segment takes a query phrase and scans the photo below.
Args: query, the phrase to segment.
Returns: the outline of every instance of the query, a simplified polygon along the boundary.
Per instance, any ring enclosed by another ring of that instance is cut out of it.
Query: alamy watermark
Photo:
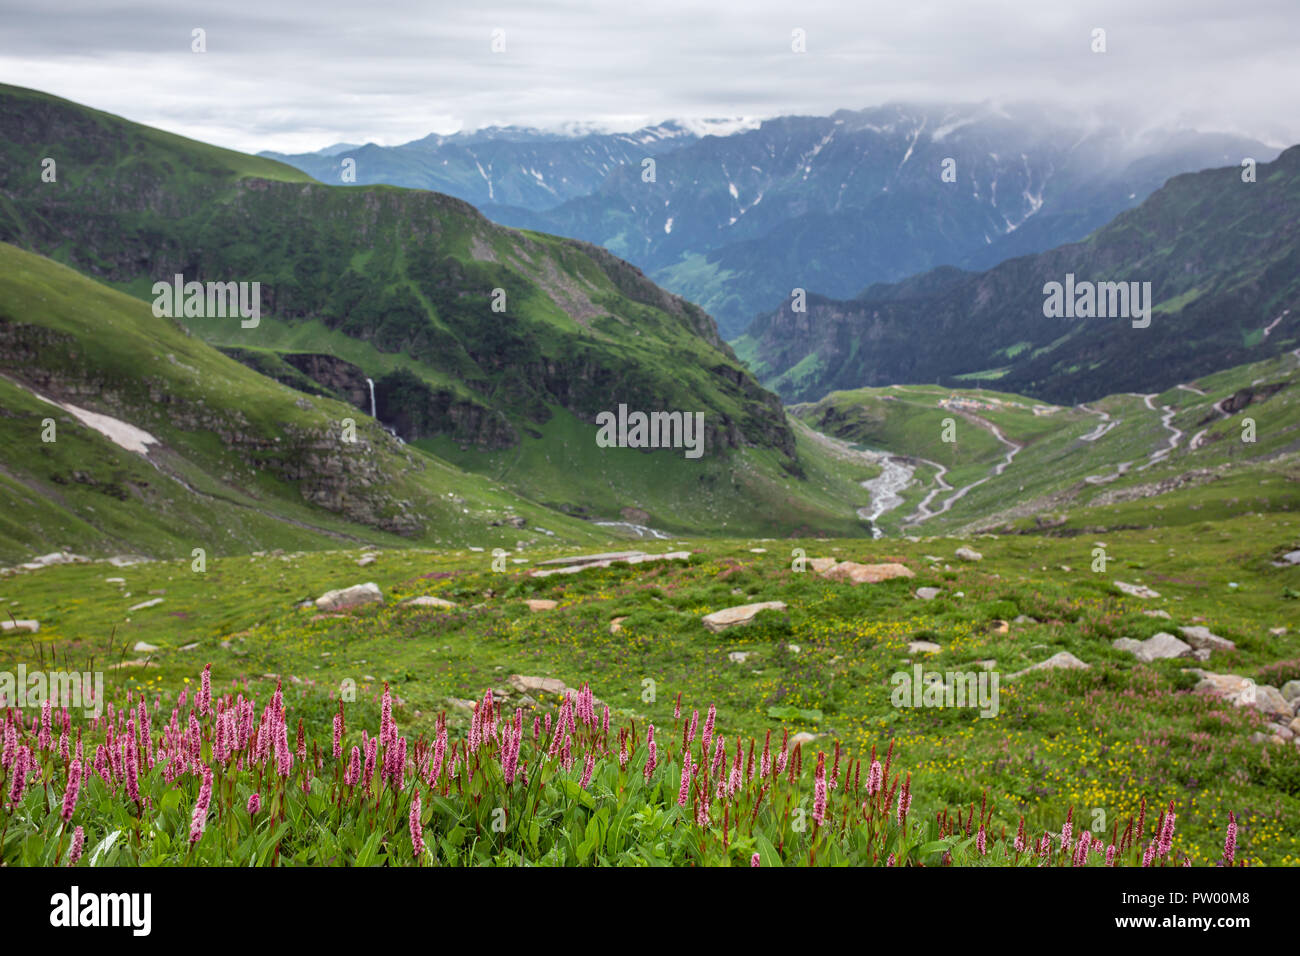
[[[685,458],[697,459],[702,456],[704,448],[704,412],[628,412],[626,404],[619,404],[617,414],[605,410],[596,415],[596,424],[601,427],[596,438],[597,447],[652,448],[685,448]]]
[[[184,281],[183,274],[174,274],[173,282],[160,281],[153,283],[152,292],[154,296],[153,313],[155,317],[220,318],[240,316],[242,329],[256,328],[260,321],[261,281],[244,282]]]
[[[1064,283],[1050,281],[1043,286],[1044,301],[1043,315],[1050,318],[1130,318],[1133,328],[1147,328],[1150,324],[1152,297],[1152,282],[1107,282],[1075,281],[1074,273],[1067,273]]]
[[[999,686],[1000,676],[996,671],[966,672],[926,672],[921,664],[915,664],[911,672],[899,671],[892,675],[890,681],[894,686],[890,701],[895,708],[948,707],[978,707],[982,718],[995,718],[999,711]]]
[[[25,664],[19,664],[16,672],[0,671],[0,709],[13,706],[19,709],[43,706],[47,700],[54,706],[71,710],[80,708],[87,718],[101,717],[104,698],[104,672],[38,671],[28,672]]]

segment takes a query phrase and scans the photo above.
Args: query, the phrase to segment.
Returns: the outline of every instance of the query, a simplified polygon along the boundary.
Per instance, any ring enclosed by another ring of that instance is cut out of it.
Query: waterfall
[[[370,413],[372,418],[377,418],[374,385],[373,380],[369,378],[366,379],[369,388],[370,404]]]

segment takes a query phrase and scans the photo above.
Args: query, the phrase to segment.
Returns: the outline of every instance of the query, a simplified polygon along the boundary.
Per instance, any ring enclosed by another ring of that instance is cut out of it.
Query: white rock
[[[1083,662],[1069,652],[1061,651],[1044,661],[1018,672],[1008,675],[1010,679],[1027,673],[1040,670],[1061,669],[1090,669],[1090,665]]]
[[[1159,593],[1143,585],[1136,585],[1116,580],[1112,583],[1122,592],[1130,596],[1148,599],[1152,599],[1161,597]]]
[[[316,599],[315,604],[318,609],[326,611],[341,610],[373,603],[384,604],[384,598],[377,584],[370,582],[327,592]]]
[[[1213,634],[1205,626],[1181,626],[1180,631],[1192,647],[1212,651],[1235,651],[1236,643]]]
[[[769,601],[726,608],[707,615],[702,619],[704,625],[710,632],[717,633],[730,627],[750,623],[759,612],[767,610],[786,610],[786,603],[779,601]]]
[[[454,602],[438,597],[425,595],[412,598],[403,602],[403,606],[452,608],[457,606]]]
[[[164,598],[155,598],[132,606],[127,610],[132,612],[155,606],[164,602]]]

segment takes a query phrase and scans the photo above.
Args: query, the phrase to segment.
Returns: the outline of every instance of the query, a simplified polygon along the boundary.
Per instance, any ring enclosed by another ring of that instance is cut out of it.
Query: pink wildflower
[[[75,865],[81,857],[84,850],[85,838],[85,834],[82,826],[77,826],[74,830],[69,854],[68,863],[69,867]]]

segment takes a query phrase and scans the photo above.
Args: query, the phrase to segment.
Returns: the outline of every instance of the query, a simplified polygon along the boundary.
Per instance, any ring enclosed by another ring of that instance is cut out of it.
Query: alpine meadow
[[[318,885],[310,868],[881,867],[877,892],[918,893],[924,870],[998,870],[929,889],[989,907],[1027,899],[1029,927],[1057,928],[1067,884],[1083,927],[1255,928],[1286,916],[1275,868],[1300,866],[1300,122],[1300,17],[1292,4],[1066,3],[921,1],[906,10],[675,0],[637,11],[587,1],[436,9],[399,0],[352,5],[60,0],[7,13],[0,60],[0,863],[21,893],[7,922],[184,939],[188,895],[221,896],[228,882],[168,883],[149,867],[251,868],[249,889],[291,901],[379,890],[365,878]],[[425,907],[431,876],[403,872],[394,899]],[[1124,869],[1081,884],[1059,869]]]

